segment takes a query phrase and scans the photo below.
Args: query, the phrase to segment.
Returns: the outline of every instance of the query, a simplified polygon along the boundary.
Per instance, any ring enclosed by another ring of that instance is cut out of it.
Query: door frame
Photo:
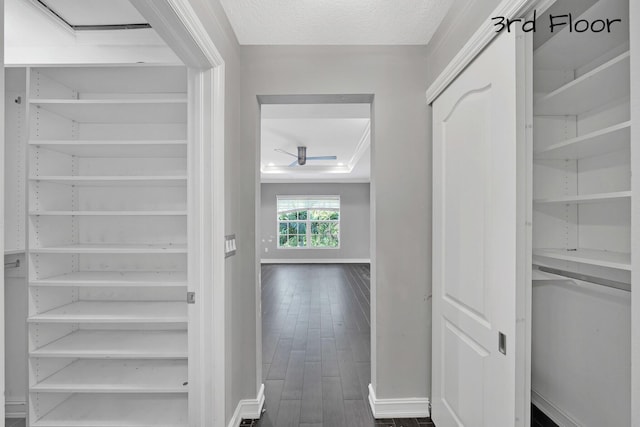
[[[188,262],[189,290],[196,293],[196,303],[189,306],[189,365],[189,423],[190,427],[209,426],[222,426],[226,424],[225,325],[225,256],[224,252],[225,208],[224,155],[225,131],[225,61],[189,0],[130,0],[188,68],[189,114],[188,138],[190,142],[188,156],[190,185],[189,190]]]

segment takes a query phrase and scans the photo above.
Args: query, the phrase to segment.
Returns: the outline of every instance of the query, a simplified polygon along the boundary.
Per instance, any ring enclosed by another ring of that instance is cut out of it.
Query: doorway
[[[294,96],[259,96],[260,113],[259,134],[261,172],[256,193],[256,257],[260,264],[257,297],[262,303],[262,311],[258,318],[259,377],[265,383],[266,407],[261,423],[265,425],[320,423],[331,425],[351,425],[355,422],[374,422],[367,399],[371,373],[371,301],[374,267],[372,229],[372,202],[375,198],[370,159],[373,151],[372,95],[298,95]]]

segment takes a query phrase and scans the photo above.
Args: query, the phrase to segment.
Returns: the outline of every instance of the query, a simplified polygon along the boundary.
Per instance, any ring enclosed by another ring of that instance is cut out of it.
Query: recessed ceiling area
[[[223,6],[240,44],[251,45],[424,45],[429,41],[452,4],[453,0],[321,0],[220,0]]]
[[[261,107],[261,182],[370,182],[370,104],[268,104]],[[302,166],[297,164],[298,147],[306,147],[307,163]],[[335,155],[336,159],[313,159],[315,158]]]
[[[128,0],[36,0],[36,1],[59,17],[66,23],[73,27],[110,26],[126,26],[148,24],[146,20]]]

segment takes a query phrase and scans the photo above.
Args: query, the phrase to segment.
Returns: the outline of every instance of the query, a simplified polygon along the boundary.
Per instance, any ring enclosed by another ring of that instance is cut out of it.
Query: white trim
[[[559,408],[534,390],[531,391],[532,403],[560,427],[582,427],[580,424]]]
[[[498,34],[489,20],[487,25],[482,25],[473,35],[429,87],[426,92],[427,105],[430,105],[444,90],[475,58]],[[490,16],[503,16],[509,19],[524,15],[534,8],[537,3],[549,2],[546,0],[542,0],[537,2],[529,0],[503,0],[493,12]]]
[[[226,418],[226,372],[225,275],[224,234],[225,226],[225,180],[224,146],[225,142],[225,65],[222,57],[200,19],[188,0],[131,0],[132,4],[146,17],[158,33],[189,68],[190,102],[190,142],[196,158],[191,157],[192,166],[198,169],[191,185],[193,214],[189,219],[199,231],[199,236],[190,235],[190,246],[198,256],[197,260],[190,256],[190,272],[197,276],[189,279],[189,289],[196,292],[196,304],[190,307],[189,372],[190,387],[189,410],[189,423],[190,427],[207,426],[224,426]]]
[[[265,388],[264,384],[261,384],[256,399],[248,399],[240,400],[228,425],[228,427],[238,427],[243,419],[259,419],[261,415],[265,400],[264,390]]]
[[[374,418],[415,418],[430,417],[429,402],[429,398],[405,398],[383,399],[378,399],[371,383],[368,387],[369,393],[369,402]]]
[[[261,259],[261,264],[369,264],[371,259],[340,258],[328,259],[318,258],[307,258],[305,259]]]
[[[371,124],[371,120],[369,120],[357,145],[353,155],[347,164],[349,169],[349,173],[351,173],[360,160],[364,154],[367,148],[369,148],[370,144]]]

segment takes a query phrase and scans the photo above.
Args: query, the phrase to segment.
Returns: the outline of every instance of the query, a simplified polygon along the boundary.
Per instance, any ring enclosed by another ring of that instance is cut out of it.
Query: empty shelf
[[[187,277],[186,272],[172,272],[142,271],[121,272],[115,271],[80,271],[31,281],[30,286],[69,286],[92,287],[122,287],[137,286],[164,287],[187,286]]]
[[[28,317],[28,323],[187,323],[187,311],[186,302],[135,301],[79,301]]]
[[[629,253],[623,253],[608,251],[585,249],[580,249],[571,251],[562,249],[533,249],[533,255],[536,256],[579,263],[630,271],[631,267],[630,263],[631,261]]]
[[[183,98],[169,99],[38,99],[31,99],[30,104],[36,107],[80,123],[105,123],[112,124],[116,123],[123,124],[127,123],[146,124],[187,123],[187,99]]]
[[[573,70],[577,69],[628,41],[629,27],[629,20],[624,18],[621,22],[615,23],[610,33],[604,32],[597,33],[589,31],[585,32],[571,32],[569,26],[564,27],[534,52],[534,62],[539,69],[550,69]],[[607,17],[619,17],[628,16],[629,10],[628,6],[629,2],[624,0],[600,0],[578,17],[574,15],[574,23],[583,18],[589,22]]]
[[[28,143],[32,146],[79,157],[104,157],[113,158],[120,157],[133,158],[186,157],[187,151],[187,140],[32,140]]]
[[[188,380],[187,360],[106,360],[92,359],[90,360],[78,360],[74,362],[30,388],[31,392],[71,392],[94,393],[106,392],[111,393],[184,393],[188,391],[187,378]]]
[[[35,216],[186,216],[188,211],[135,211],[137,210],[129,211],[114,211],[108,210],[106,211],[31,211],[28,215]]]
[[[187,175],[171,176],[154,175],[156,176],[34,176],[30,177],[30,181],[40,181],[66,185],[89,186],[182,186],[186,185]]]
[[[128,394],[119,395],[99,394],[75,394],[31,424],[34,427],[177,427],[188,427],[188,408],[186,395],[150,395],[132,396]]]
[[[578,115],[596,108],[618,99],[622,99],[629,96],[630,78],[630,55],[628,51],[554,91],[540,98],[534,105],[534,115]]]
[[[571,159],[581,159],[609,153],[629,148],[630,144],[630,122],[627,121],[607,128],[596,131],[554,144],[543,150],[538,151],[534,153],[535,159],[558,159],[562,160]]]
[[[85,330],[81,329],[30,352],[30,356],[36,357],[112,359],[184,359],[188,357],[187,331],[164,331],[146,330],[142,331],[116,330]]]
[[[631,191],[621,191],[619,192],[604,193],[596,194],[584,195],[566,196],[554,198],[534,199],[534,203],[539,204],[576,204],[599,203],[610,201],[623,200],[631,198]]]
[[[30,253],[50,253],[87,254],[130,254],[187,253],[187,246],[184,244],[137,244],[115,243],[80,243],[82,244],[65,245],[37,248],[31,248]]]

